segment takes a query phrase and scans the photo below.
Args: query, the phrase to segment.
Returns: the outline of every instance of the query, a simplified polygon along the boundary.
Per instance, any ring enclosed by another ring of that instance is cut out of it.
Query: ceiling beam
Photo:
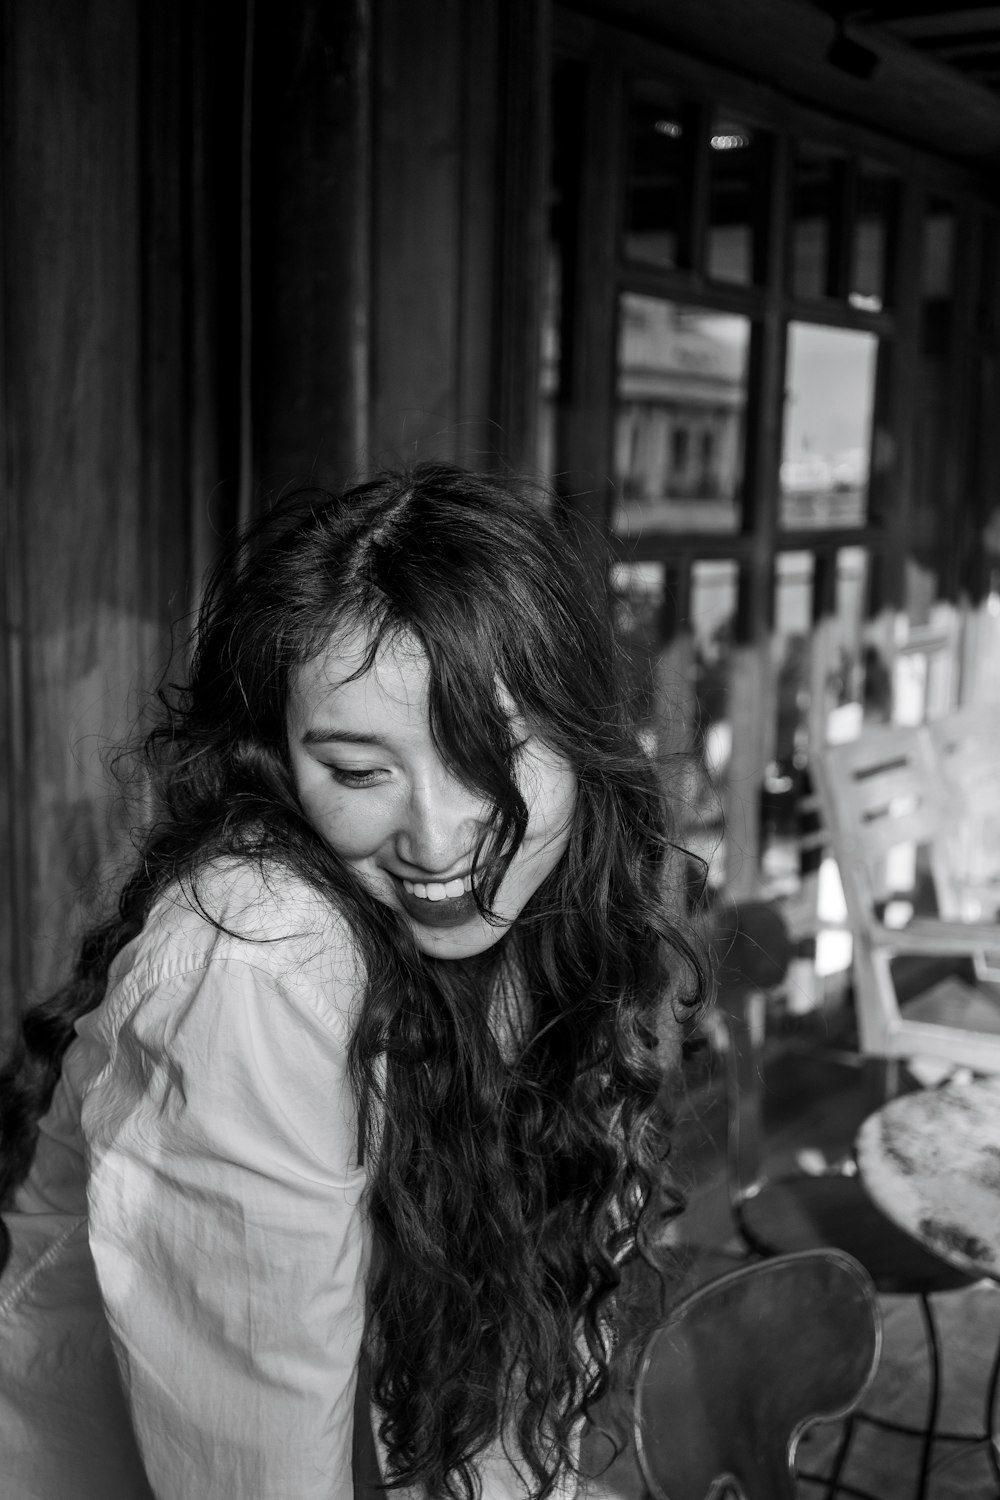
[[[1000,9],[995,0],[961,0],[949,5],[946,0],[878,0],[878,3],[861,6],[851,4],[830,6],[829,11],[845,20],[871,25],[884,25],[910,20],[921,20],[939,16],[943,22],[953,23],[957,14],[987,10],[996,10],[1000,15]]]

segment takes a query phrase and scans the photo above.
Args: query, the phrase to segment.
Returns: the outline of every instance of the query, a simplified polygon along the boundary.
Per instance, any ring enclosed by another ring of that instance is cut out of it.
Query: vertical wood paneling
[[[373,157],[373,309],[371,359],[371,456],[379,462],[431,457],[482,458],[485,415],[473,391],[487,391],[491,362],[490,328],[481,311],[491,294],[492,248],[490,231],[465,219],[466,201],[493,201],[496,177],[489,57],[481,49],[482,35],[492,36],[496,25],[495,5],[472,6],[468,0],[442,0],[429,27],[427,11],[400,0],[384,0],[376,7]],[[478,77],[487,76],[486,108],[481,94],[471,97],[466,71],[473,63]]]
[[[2,515],[4,544],[0,757],[5,789],[0,815],[4,882],[0,894],[0,1040],[8,1035],[17,1011],[63,976],[84,920],[110,896],[131,850],[126,830],[134,806],[122,800],[109,764],[168,654],[171,621],[186,614],[200,571],[234,514],[238,409],[231,360],[239,284],[230,267],[240,245],[232,211],[242,80],[229,64],[242,53],[244,0],[221,0],[214,6],[141,7],[135,0],[4,0],[3,281]]]
[[[548,108],[551,64],[551,8],[542,0],[509,0],[503,9],[498,47],[500,68],[501,172],[497,211],[499,226],[496,289],[497,344],[495,388],[491,400],[480,400],[480,408],[492,410],[497,422],[495,445],[516,469],[531,473],[537,465],[541,351],[550,161]],[[470,216],[483,221],[483,193],[466,204]],[[475,321],[488,324],[488,307]]]
[[[14,919],[26,936],[27,990],[47,987],[64,964],[84,898],[93,892],[114,846],[101,754],[125,727],[128,696],[141,652],[143,602],[139,586],[137,514],[139,450],[137,33],[134,7],[126,0],[106,0],[82,8],[68,0],[38,0],[30,6],[10,1],[5,11],[7,52],[4,161],[7,504],[16,508],[23,535],[21,588],[24,630],[25,766],[17,794],[28,847],[23,878],[14,892]]]
[[[370,20],[366,0],[331,5],[318,0],[255,0],[252,120],[249,144],[252,156],[251,219],[253,422],[258,484],[268,491],[309,476],[344,481],[363,459],[364,363],[358,361],[358,345],[367,342],[368,131],[367,100]],[[437,31],[417,17],[425,41]]]

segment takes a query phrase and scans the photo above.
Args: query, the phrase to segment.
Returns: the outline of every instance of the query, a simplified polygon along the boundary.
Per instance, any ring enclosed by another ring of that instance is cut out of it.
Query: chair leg
[[[932,1304],[927,1294],[920,1294],[918,1298],[924,1327],[928,1366],[929,1388],[926,1422],[922,1428],[862,1410],[855,1413],[855,1418],[887,1431],[921,1438],[920,1466],[914,1500],[926,1500],[927,1489],[935,1442],[946,1437],[959,1441],[983,1441],[962,1435],[939,1434],[937,1430],[941,1396],[941,1358],[940,1341]]]
[[[931,1462],[937,1428],[940,1400],[940,1376],[941,1358],[940,1343],[933,1309],[928,1294],[921,1294],[919,1298],[924,1325],[928,1356],[929,1394],[926,1423],[921,1452],[921,1464],[915,1500],[925,1500]]]
[[[997,1414],[996,1410],[998,1389],[1000,1385],[1000,1339],[996,1348],[987,1387],[985,1422],[985,1430],[989,1457],[1000,1494],[1000,1434],[997,1429]]]
[[[847,1458],[848,1452],[855,1430],[855,1417],[851,1414],[844,1422],[840,1439],[834,1457],[829,1477],[829,1481],[824,1496],[824,1500],[833,1500],[839,1492],[839,1481]]]

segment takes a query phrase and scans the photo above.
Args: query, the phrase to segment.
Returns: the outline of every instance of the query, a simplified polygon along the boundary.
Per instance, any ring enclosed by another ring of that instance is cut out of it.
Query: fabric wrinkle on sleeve
[[[92,1249],[133,1421],[153,1489],[159,1499],[346,1500],[353,1494],[350,1457],[356,1361],[362,1329],[366,1238],[360,1209],[364,1175],[356,1160],[356,1117],[346,1070],[346,1029],[301,974],[276,972],[281,958],[261,945],[236,944],[216,950],[205,967],[161,979],[123,1018],[110,1064],[88,1089],[82,1114],[90,1158],[89,1205]]]

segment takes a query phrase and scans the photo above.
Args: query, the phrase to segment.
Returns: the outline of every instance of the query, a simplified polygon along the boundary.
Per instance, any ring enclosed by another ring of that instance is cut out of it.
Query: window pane
[[[871,334],[794,322],[789,325],[786,364],[786,394],[781,472],[781,524],[787,528],[863,525],[866,517],[877,348],[877,338]]]
[[[670,93],[658,93],[655,99],[634,96],[629,107],[626,197],[625,250],[630,258],[669,268],[685,263],[684,237],[690,232],[694,145],[694,117],[692,109]]]
[[[619,502],[615,523],[618,531],[659,530],[734,530],[738,526],[742,479],[750,319],[686,306],[644,295],[624,294],[620,300],[614,466]]]
[[[933,358],[943,357],[948,352],[953,312],[955,246],[957,223],[954,206],[947,200],[932,198],[927,201],[923,225],[922,266],[922,313],[921,328],[923,353]]]
[[[858,174],[855,215],[852,230],[852,258],[849,300],[856,307],[871,311],[878,311],[891,302],[889,255],[894,237],[898,199],[898,178],[874,163],[862,163]]]
[[[754,271],[762,263],[763,247],[757,244],[766,218],[768,137],[735,116],[717,112],[713,118],[710,141],[708,256],[707,273],[717,280],[747,284],[760,278]]]
[[[792,217],[790,241],[790,288],[796,296],[817,298],[829,295],[836,278],[833,250],[834,244],[833,227],[838,215],[843,180],[844,160],[839,154],[818,144],[800,143],[795,152],[792,181]]]

